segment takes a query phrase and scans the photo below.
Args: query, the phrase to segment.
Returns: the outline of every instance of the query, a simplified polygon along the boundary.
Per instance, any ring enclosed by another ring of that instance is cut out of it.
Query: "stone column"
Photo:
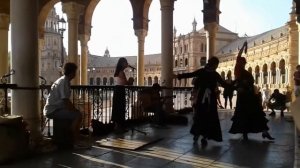
[[[80,66],[80,85],[88,85],[88,78],[87,74],[88,64],[88,46],[87,44],[90,39],[90,36],[88,35],[81,35],[80,37],[81,49]]]
[[[207,47],[206,45],[207,49],[206,56],[208,62],[208,59],[215,55],[215,41],[216,35],[218,28],[218,24],[215,22],[211,22],[213,23],[206,23],[204,27],[204,28],[206,31],[206,37]]]
[[[10,16],[8,14],[0,13],[0,44],[1,42],[0,49],[0,77],[1,77],[5,74],[9,72],[8,52],[8,38],[9,24],[10,20],[9,18]]]
[[[42,47],[43,47],[45,42],[44,38],[40,37],[39,36],[38,43],[38,51],[39,63],[41,63],[42,51]],[[40,76],[44,77],[46,77],[42,75],[45,75],[41,72],[43,72],[43,70],[41,66],[40,64],[39,66],[39,74]]]
[[[172,96],[173,92],[172,88],[173,86],[173,80],[172,76],[173,72],[173,16],[174,4],[174,0],[160,0],[161,8],[161,63],[162,67],[161,78],[161,85],[162,85],[167,87],[171,89],[166,89],[162,91],[162,96]],[[165,111],[170,112],[174,111],[173,106],[173,101],[172,99],[168,99],[165,103]]]
[[[9,15],[4,13],[0,13],[0,50],[0,77],[1,77],[7,73],[9,72],[8,47],[8,40],[9,22],[10,21],[9,18],[10,17]],[[0,90],[0,98],[3,97],[5,93],[4,92],[1,88]]]
[[[78,31],[79,17],[82,13],[84,8],[83,7],[83,6],[75,2],[67,2],[62,4],[62,9],[65,14],[66,12],[67,17],[68,27],[68,61],[76,63],[78,66],[79,68],[78,43]],[[79,83],[79,79],[80,79],[79,75],[76,75],[76,76],[73,80],[72,84],[78,85]],[[80,74],[79,70],[78,72],[77,70],[77,74]]]
[[[278,86],[281,82],[280,81],[280,69],[278,67],[276,70],[276,83]]]
[[[135,30],[135,34],[138,38],[138,49],[137,66],[137,85],[140,86],[144,86],[144,68],[145,70],[144,63],[145,65],[144,58],[144,48],[145,38],[147,34],[147,30],[143,29],[139,30]]]
[[[40,123],[41,115],[40,117],[39,92],[39,70],[38,63],[39,65],[38,48],[38,0],[24,0],[20,1],[14,0],[10,0],[11,24],[12,55],[11,61],[12,63],[12,69],[14,69],[15,73],[12,77],[12,83],[17,84],[19,89],[12,90],[12,106],[11,110],[13,115],[21,115],[28,124],[28,127],[30,131],[31,137],[34,141],[41,138]]]
[[[260,84],[264,85],[264,81],[263,83],[264,79],[264,76],[262,70],[260,73],[260,79],[259,77]]]

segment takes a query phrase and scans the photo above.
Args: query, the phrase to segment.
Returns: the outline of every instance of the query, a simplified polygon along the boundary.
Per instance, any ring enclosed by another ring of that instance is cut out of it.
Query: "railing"
[[[114,86],[85,86],[81,85],[79,86],[71,86],[72,94],[72,100],[75,105],[79,110],[83,112],[83,128],[90,127],[92,119],[98,120],[104,124],[109,124],[111,123],[110,119],[112,114],[113,94]],[[138,92],[149,87],[131,86],[126,86],[126,121],[139,120],[147,120],[150,114],[142,112],[141,104],[138,100]],[[187,108],[191,108],[190,95],[192,87],[177,87],[173,89],[173,97],[174,95],[173,104],[174,110],[177,111]],[[45,122],[46,120],[43,113],[43,108],[45,104],[47,96],[50,90],[51,86],[49,85],[45,85],[44,79],[41,76],[42,82],[40,86],[41,94],[41,115],[41,125],[42,131],[45,126]],[[0,89],[17,89],[17,86],[13,84],[1,84]],[[5,96],[6,94],[5,101],[8,100],[6,91]],[[168,89],[163,87],[162,87],[162,89]]]
[[[1,116],[10,114],[10,110],[8,106],[9,105],[10,97],[8,91],[8,89],[14,89],[18,86],[15,84],[7,84],[8,80],[9,77],[15,73],[16,72],[12,69],[10,72],[4,75],[0,78],[0,114]]]

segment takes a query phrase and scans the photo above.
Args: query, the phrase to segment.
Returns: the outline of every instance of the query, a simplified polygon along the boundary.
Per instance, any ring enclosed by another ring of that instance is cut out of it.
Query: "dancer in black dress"
[[[203,137],[201,141],[202,145],[207,146],[207,139],[211,139],[220,142],[222,141],[222,134],[218,115],[217,106],[217,96],[215,90],[219,83],[223,87],[227,84],[223,80],[221,76],[216,72],[217,66],[218,68],[219,61],[217,57],[211,57],[205,67],[195,71],[191,73],[178,74],[176,77],[179,79],[186,78],[197,77],[197,82],[193,85],[198,89],[198,93],[196,102],[195,107],[195,112],[193,120],[193,124],[190,131],[194,136],[194,143],[196,143],[200,135]]]
[[[246,61],[245,57],[241,57],[243,51],[247,52],[247,42],[244,42],[243,46],[240,50],[237,57],[234,71],[235,77],[235,88],[237,91],[237,95],[236,108],[234,114],[232,118],[233,123],[229,132],[233,134],[239,133],[243,134],[244,140],[248,140],[248,133],[257,133],[262,132],[262,137],[271,140],[275,139],[269,135],[268,131],[269,129],[267,125],[268,120],[265,118],[265,114],[263,111],[262,104],[258,101],[260,100],[259,95],[255,94],[254,79],[251,73],[245,70]]]

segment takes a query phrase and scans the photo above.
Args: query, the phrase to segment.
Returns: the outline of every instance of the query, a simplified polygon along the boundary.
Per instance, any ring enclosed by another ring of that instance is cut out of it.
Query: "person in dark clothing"
[[[194,135],[193,139],[195,144],[197,142],[200,135],[203,137],[201,140],[202,145],[205,146],[207,145],[207,140],[210,139],[220,142],[222,141],[222,134],[219,119],[217,107],[217,96],[215,90],[219,83],[223,87],[227,86],[225,82],[222,78],[216,71],[217,67],[218,67],[219,61],[217,57],[211,57],[205,67],[190,73],[187,73],[175,75],[178,79],[186,78],[197,77],[197,81],[194,85],[198,90],[198,92],[195,107],[195,111],[193,119],[193,124],[191,128],[190,133]]]
[[[272,116],[276,116],[274,115],[276,114],[274,110],[277,109],[281,111],[281,116],[284,116],[284,111],[286,108],[286,96],[284,94],[280,93],[278,89],[275,89],[272,94],[269,100],[267,106],[268,104],[268,108],[269,108],[273,111],[268,115]]]
[[[247,51],[247,42],[245,42],[240,50],[238,54],[234,71],[235,77],[235,88],[237,91],[237,95],[236,108],[234,114],[232,118],[232,125],[228,133],[234,134],[239,133],[243,134],[244,140],[248,140],[248,133],[257,133],[262,132],[262,137],[271,140],[275,139],[269,135],[268,131],[269,129],[267,125],[268,120],[265,118],[265,114],[262,107],[259,96],[255,93],[254,80],[252,74],[245,69],[246,61],[245,57],[241,57],[244,50]]]
[[[126,58],[122,57],[118,59],[114,76],[116,85],[114,89],[113,95],[112,114],[111,120],[114,124],[115,126],[115,130],[118,132],[126,132],[125,125],[126,105],[126,101],[125,86],[128,85],[132,85],[133,83],[133,79],[129,78],[127,80],[127,78],[124,71],[129,65]]]
[[[223,95],[225,102],[224,106],[226,110],[227,107],[227,103],[229,100],[229,105],[231,110],[233,108],[232,105],[232,100],[234,91],[233,84],[233,79],[232,81],[231,76],[227,76],[227,80],[226,78],[225,82],[228,83],[229,87],[225,87],[223,93]]]

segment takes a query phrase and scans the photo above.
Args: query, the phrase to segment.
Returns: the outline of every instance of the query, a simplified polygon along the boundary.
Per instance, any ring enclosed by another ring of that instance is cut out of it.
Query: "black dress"
[[[197,77],[197,82],[193,85],[198,89],[198,93],[195,108],[195,112],[193,120],[193,124],[191,128],[190,133],[196,136],[202,135],[202,136],[219,142],[222,141],[222,134],[219,119],[217,108],[217,97],[215,90],[219,82],[223,86],[227,85],[226,84],[221,77],[216,71],[209,71],[203,68],[191,73],[179,74],[178,79],[184,78]]]
[[[265,131],[269,130],[269,129],[267,125],[268,120],[265,117],[265,113],[263,112],[263,108],[261,103],[260,102],[260,96],[257,94],[255,94],[254,87],[254,81],[253,77],[250,72],[249,72],[244,69],[240,71],[240,76],[235,82],[236,86],[237,94],[236,108],[233,116],[232,119],[233,122],[229,132],[233,134],[240,133],[256,133]]]
[[[125,122],[126,106],[126,100],[125,96],[126,96],[125,90],[125,86],[121,85],[116,85],[114,89],[113,96],[112,113],[111,121],[115,122],[113,123],[117,123],[121,126],[125,126]]]

